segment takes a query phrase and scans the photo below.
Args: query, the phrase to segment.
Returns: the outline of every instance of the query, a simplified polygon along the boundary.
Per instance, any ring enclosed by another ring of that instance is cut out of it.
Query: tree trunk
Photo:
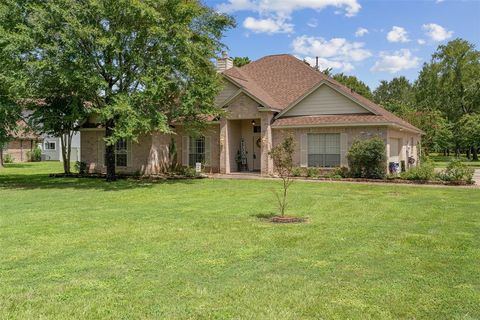
[[[478,150],[476,146],[475,145],[472,149],[472,156],[473,154],[472,159],[473,161],[477,161],[479,160],[478,155]]]
[[[106,176],[106,181],[111,182],[116,181],[115,160],[115,145],[113,144],[108,144],[107,142],[105,151],[106,157],[106,165],[107,169]],[[106,138],[109,138],[113,136],[113,132],[115,125],[115,121],[112,119],[106,122]]]
[[[65,174],[70,174],[71,172],[71,166],[70,162],[71,148],[72,133],[68,131],[68,133],[60,135],[61,142],[62,148],[62,156],[64,171]]]
[[[3,148],[4,147],[0,146],[0,168],[3,168],[4,167],[3,156]]]
[[[466,154],[467,159],[471,160],[470,159],[470,150],[472,149],[468,148],[467,147]]]

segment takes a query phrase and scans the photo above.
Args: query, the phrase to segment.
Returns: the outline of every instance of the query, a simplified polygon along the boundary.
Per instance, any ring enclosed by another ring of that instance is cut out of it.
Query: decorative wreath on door
[[[256,144],[258,148],[261,148],[261,138],[259,138],[256,140]]]

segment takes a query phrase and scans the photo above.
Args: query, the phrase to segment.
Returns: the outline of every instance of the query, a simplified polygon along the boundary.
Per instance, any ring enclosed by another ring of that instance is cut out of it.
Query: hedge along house
[[[289,54],[267,56],[240,68],[234,67],[232,59],[224,55],[218,59],[217,67],[223,78],[224,87],[214,102],[226,111],[224,117],[209,122],[208,129],[199,137],[189,136],[182,125],[175,125],[173,136],[154,132],[140,137],[137,142],[121,141],[116,146],[117,171],[127,173],[156,174],[165,170],[173,160],[184,166],[193,166],[200,161],[207,172],[231,173],[241,171],[257,171],[266,176],[274,172],[273,163],[268,154],[272,147],[278,144],[288,135],[293,135],[296,142],[294,161],[297,167],[330,167],[348,166],[347,157],[348,149],[356,139],[379,137],[385,142],[388,162],[405,163],[407,167],[418,163],[417,152],[421,139],[422,131],[296,58]],[[90,172],[105,172],[104,159],[105,152],[104,129],[91,117],[81,129],[81,157]]]

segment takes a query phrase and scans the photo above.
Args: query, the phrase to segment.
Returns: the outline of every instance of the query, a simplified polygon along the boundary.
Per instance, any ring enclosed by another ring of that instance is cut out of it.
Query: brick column
[[[273,174],[273,162],[271,158],[268,153],[269,153],[272,147],[272,130],[271,125],[273,117],[273,112],[261,112],[261,138],[262,142],[261,155],[261,175],[266,176]]]
[[[225,174],[229,174],[230,172],[230,166],[229,145],[229,138],[228,140],[229,134],[228,130],[229,125],[229,121],[227,119],[223,118],[220,121],[220,163],[219,165],[220,173]]]

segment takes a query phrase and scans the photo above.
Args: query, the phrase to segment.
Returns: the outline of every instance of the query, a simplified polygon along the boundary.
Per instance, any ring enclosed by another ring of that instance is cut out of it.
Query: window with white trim
[[[204,163],[205,163],[205,137],[201,136],[199,137],[190,137],[189,140],[189,166],[194,167],[197,162]]]
[[[50,142],[46,141],[44,144],[44,149],[47,150],[55,150],[56,148],[56,143],[54,142]]]
[[[115,165],[118,167],[127,167],[128,165],[128,155],[131,151],[128,146],[128,142],[126,139],[122,139],[118,141],[117,141],[115,145]],[[105,157],[104,162],[106,165],[107,161],[107,153],[105,150]]]
[[[340,134],[308,134],[307,140],[308,148],[308,167],[336,167],[340,166],[341,157],[340,146]]]

